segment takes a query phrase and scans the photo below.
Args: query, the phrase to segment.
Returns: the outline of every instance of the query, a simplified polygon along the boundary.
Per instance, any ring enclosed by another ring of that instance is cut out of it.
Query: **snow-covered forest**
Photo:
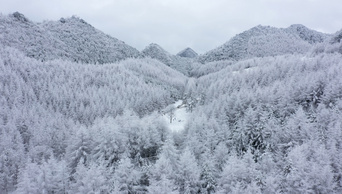
[[[172,193],[342,193],[342,31],[332,34],[323,34],[299,25],[293,25],[285,29],[259,26],[237,35],[221,46],[200,56],[191,49],[184,50],[176,56],[168,53],[158,45],[152,44],[140,52],[124,43],[97,30],[78,17],[40,23],[34,23],[18,12],[10,15],[0,15],[0,193],[62,193],[153,193],[157,194]]]

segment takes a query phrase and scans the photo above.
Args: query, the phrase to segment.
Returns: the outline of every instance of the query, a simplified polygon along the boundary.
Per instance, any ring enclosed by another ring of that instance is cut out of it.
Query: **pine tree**
[[[257,163],[254,162],[253,156],[249,150],[242,156],[238,156],[234,154],[231,154],[221,174],[221,177],[218,182],[218,187],[219,193],[228,193],[232,192],[237,189],[246,188],[255,184],[259,184],[260,173],[257,169]]]
[[[24,168],[20,171],[20,175],[17,188],[16,193],[21,194],[32,194],[41,192],[41,186],[39,182],[39,177],[41,173],[40,168],[36,163],[33,163],[28,161],[26,164],[25,168]]]
[[[0,138],[0,178],[1,176],[0,183],[0,191],[5,193],[10,192],[14,189],[18,181],[19,175],[19,170],[24,167],[24,161],[21,159],[25,158],[25,154],[24,147],[20,133],[17,131],[16,127],[9,122],[1,131]]]
[[[148,188],[148,191],[154,193],[158,193],[158,191],[162,192],[167,190],[171,192],[176,192],[177,188],[178,188],[176,184],[177,177],[177,173],[179,169],[178,152],[174,146],[174,142],[172,138],[168,137],[163,146],[154,165],[151,167],[150,172],[150,178],[149,180],[150,184]]]
[[[314,141],[310,141],[298,146],[297,146],[292,150],[289,153],[287,158],[290,163],[290,171],[286,178],[287,182],[287,192],[314,193],[332,193],[336,183],[335,184],[332,169],[330,163],[330,157],[327,150],[323,146],[318,144],[318,142]]]
[[[133,163],[132,163],[130,158],[126,157],[125,157],[120,160],[118,167],[115,170],[115,172],[113,178],[114,188],[120,192],[121,193],[126,194],[135,193],[142,189],[139,185],[142,174],[139,170],[135,168]]]
[[[81,163],[85,164],[86,165],[89,161],[91,158],[91,151],[93,148],[93,141],[88,132],[86,128],[80,128],[77,132],[75,137],[72,140],[72,141],[67,149],[67,153],[68,165],[71,170],[71,174],[73,174],[76,170],[77,165]]]
[[[85,166],[84,161],[79,161],[81,162],[77,165],[76,170],[73,176],[74,180],[70,185],[72,194],[73,193],[81,194],[84,193],[109,193],[109,189],[105,170],[106,169],[99,165],[92,163]]]
[[[180,157],[179,162],[179,170],[177,176],[177,180],[176,182],[179,188],[179,192],[182,193],[196,193],[200,191],[200,170],[194,155],[188,148],[185,148],[185,149]]]
[[[203,158],[202,161],[200,179],[200,181],[202,189],[202,193],[208,193],[206,194],[215,193],[216,188],[217,184],[217,178],[218,176],[217,171],[214,160],[214,156],[210,154],[206,153],[205,153]]]

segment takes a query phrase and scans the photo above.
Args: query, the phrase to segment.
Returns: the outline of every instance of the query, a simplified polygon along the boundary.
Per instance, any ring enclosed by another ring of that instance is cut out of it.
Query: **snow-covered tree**
[[[141,171],[140,171],[135,167],[130,158],[126,157],[120,160],[118,167],[115,170],[112,180],[113,187],[121,193],[129,194],[130,193],[136,193],[141,192],[145,190],[141,184],[140,186],[140,182],[142,175]]]
[[[200,169],[195,158],[194,154],[187,148],[185,148],[185,149],[181,155],[179,161],[179,166],[177,178],[176,183],[178,185],[180,194],[181,193],[197,193],[200,189]]]

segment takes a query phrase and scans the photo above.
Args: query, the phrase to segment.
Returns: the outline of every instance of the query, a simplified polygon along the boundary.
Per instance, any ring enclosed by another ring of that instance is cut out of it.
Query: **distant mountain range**
[[[67,18],[62,18],[58,21],[47,21],[40,23],[35,23],[26,18],[23,14],[16,12],[7,16],[0,15],[0,44],[18,49],[30,57],[38,59],[43,61],[48,60],[60,59],[83,63],[110,63],[129,58],[150,57],[159,60],[168,66],[188,75],[192,68],[195,62],[205,63],[224,60],[234,61],[256,57],[274,56],[286,54],[305,53],[309,51],[314,45],[324,42],[336,43],[340,42],[342,35],[342,31],[338,32],[334,35],[318,32],[299,24],[293,25],[287,28],[278,28],[260,25],[238,34],[222,45],[199,56],[192,48],[187,48],[181,51],[176,55],[172,55],[157,44],[152,43],[140,52],[131,46],[96,29],[82,19],[74,16]]]
[[[168,66],[181,72],[186,75],[188,75],[190,71],[191,66],[190,65],[194,62],[192,58],[193,57],[184,57],[177,55],[173,55],[168,52],[165,50],[160,46],[157,44],[153,43],[149,45],[142,51],[143,56],[148,57],[159,60],[160,61]],[[193,51],[192,56],[195,52]]]

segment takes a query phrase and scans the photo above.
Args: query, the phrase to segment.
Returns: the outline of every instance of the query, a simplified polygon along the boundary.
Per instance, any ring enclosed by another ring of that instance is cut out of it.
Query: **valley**
[[[220,46],[200,55],[188,47],[174,56],[155,43],[140,51],[96,29],[81,18],[74,17],[40,23],[32,22],[22,14],[16,12],[9,15],[0,15],[0,193],[338,193],[342,192],[342,147],[342,56],[341,31],[331,34],[318,32],[301,25],[292,25],[287,28],[257,26],[235,36]]]

